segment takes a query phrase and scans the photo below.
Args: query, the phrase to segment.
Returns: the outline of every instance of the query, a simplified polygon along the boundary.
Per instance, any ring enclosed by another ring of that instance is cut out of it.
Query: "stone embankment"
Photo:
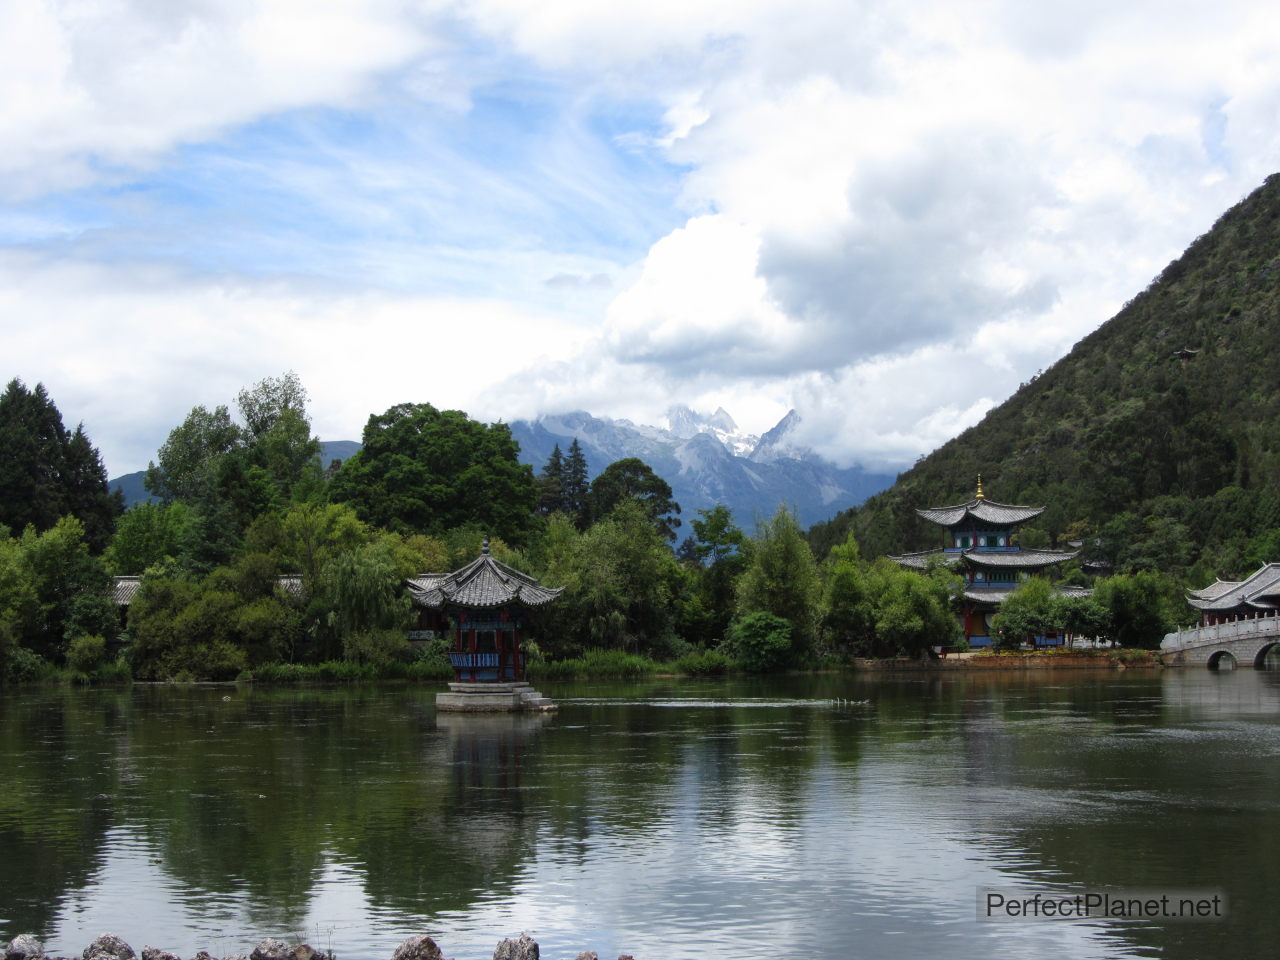
[[[1161,663],[1158,657],[1125,660],[1088,653],[1077,654],[1059,653],[1044,655],[1012,653],[1008,654],[986,654],[978,656],[953,655],[942,659],[892,658],[881,659],[857,658],[853,662],[857,670],[889,672],[902,671],[960,671],[1076,669],[1115,670],[1159,667]]]
[[[109,933],[97,937],[77,958],[47,957],[42,943],[33,936],[24,934],[14,938],[3,951],[3,960],[139,960],[133,948],[120,937]],[[220,960],[333,960],[332,953],[317,951],[306,944],[292,946],[277,939],[264,939],[248,954],[232,954]],[[391,960],[445,960],[442,952],[430,936],[418,935],[405,940],[392,954]],[[519,938],[501,940],[494,949],[493,960],[540,960],[539,946],[535,940],[523,934]],[[177,955],[151,946],[144,946],[140,960],[181,960]],[[598,953],[585,950],[572,960],[599,960]],[[196,953],[192,960],[219,960],[203,950]],[[623,955],[617,960],[634,960],[629,956]]]

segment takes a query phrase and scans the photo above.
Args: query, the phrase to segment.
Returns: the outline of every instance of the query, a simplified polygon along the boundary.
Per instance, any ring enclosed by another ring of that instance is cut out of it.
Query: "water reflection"
[[[409,932],[431,932],[457,957],[488,956],[497,937],[529,929],[551,957],[587,949],[649,957],[824,955],[848,945],[874,956],[1018,957],[1054,953],[1064,957],[1259,955],[1280,930],[1266,909],[1266,892],[1276,888],[1280,674],[1185,671],[802,677],[781,680],[567,684],[547,691],[562,703],[555,717],[435,715],[432,690],[397,687],[279,690],[220,687],[138,687],[130,691],[25,692],[0,701],[0,760],[8,774],[0,800],[0,938],[34,929],[62,953],[77,950],[104,929],[190,954],[202,946],[230,954],[263,935],[303,935],[347,960],[385,956]],[[1223,886],[1234,910],[1226,924],[1159,927],[1132,924],[976,924],[976,887],[1031,885],[1070,889],[1085,886]]]

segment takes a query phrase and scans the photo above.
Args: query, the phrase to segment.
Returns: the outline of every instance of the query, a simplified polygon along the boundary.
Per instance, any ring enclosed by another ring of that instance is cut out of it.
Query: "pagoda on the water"
[[[991,645],[991,620],[1005,599],[1029,576],[1076,557],[1079,552],[1042,549],[1025,549],[1014,542],[1017,527],[1043,513],[1044,507],[1003,504],[986,499],[979,475],[975,497],[968,502],[953,506],[916,510],[919,516],[946,528],[946,544],[942,548],[889,557],[904,567],[923,571],[937,557],[964,577],[961,619],[965,639],[972,648]],[[1059,645],[1064,641],[1060,635],[1049,635],[1035,640],[1040,645]],[[1074,587],[1057,587],[1058,592],[1069,595],[1087,595],[1090,590]]]
[[[436,710],[459,712],[515,712],[523,710],[554,709],[554,704],[530,687],[525,675],[525,655],[521,647],[521,636],[528,613],[553,601],[564,589],[544,587],[533,578],[495,559],[485,539],[480,557],[453,573],[424,575],[407,581],[411,596],[420,613],[419,626],[454,633],[449,659],[456,675],[448,693],[437,694]]]

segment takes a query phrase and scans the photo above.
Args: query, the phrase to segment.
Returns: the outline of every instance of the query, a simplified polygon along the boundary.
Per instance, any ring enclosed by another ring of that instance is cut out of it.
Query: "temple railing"
[[[499,653],[493,653],[449,652],[449,658],[452,666],[459,669],[490,668],[499,667]]]

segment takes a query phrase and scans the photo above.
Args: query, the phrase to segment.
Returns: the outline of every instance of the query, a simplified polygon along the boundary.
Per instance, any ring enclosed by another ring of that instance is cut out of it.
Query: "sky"
[[[358,439],[367,417],[400,402],[427,402],[494,422],[579,410],[656,425],[675,402],[708,413],[723,405],[746,431],[761,433],[796,408],[800,441],[840,465],[899,470],[963,430],[1115,313],[1224,211],[1280,168],[1280,6],[1252,0],[1062,0],[1051,5],[1015,0],[643,0],[0,0],[0,375],[45,385],[70,426],[82,421],[113,477],[142,468],[194,405],[233,404],[238,390],[292,369],[308,388],[314,429],[323,440]]]

